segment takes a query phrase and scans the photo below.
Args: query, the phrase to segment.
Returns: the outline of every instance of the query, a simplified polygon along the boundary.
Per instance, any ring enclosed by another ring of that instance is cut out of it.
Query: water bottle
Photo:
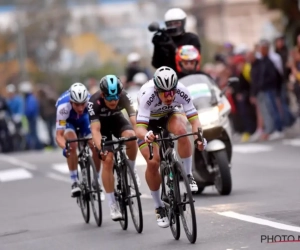
[[[170,170],[169,177],[170,181],[170,185],[169,187],[172,191],[173,189],[173,174]]]
[[[170,170],[170,172],[169,176],[170,180],[173,180],[173,174]]]

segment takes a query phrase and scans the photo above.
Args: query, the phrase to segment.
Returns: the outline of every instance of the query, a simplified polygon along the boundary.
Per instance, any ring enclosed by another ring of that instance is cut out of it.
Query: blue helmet
[[[122,91],[123,89],[123,85],[119,78],[116,77],[118,76],[112,75],[105,75],[100,81],[100,89],[106,97],[107,96],[115,96],[119,95]]]

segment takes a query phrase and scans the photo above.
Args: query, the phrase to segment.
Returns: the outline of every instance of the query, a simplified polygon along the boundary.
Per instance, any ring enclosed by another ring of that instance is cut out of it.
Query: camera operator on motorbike
[[[186,125],[188,120],[192,127],[192,131],[196,132],[201,125],[198,117],[198,113],[194,106],[189,90],[183,84],[178,81],[175,71],[168,67],[163,66],[155,71],[154,78],[143,85],[138,94],[138,99],[139,105],[137,114],[136,133],[138,140],[140,150],[147,163],[147,167],[145,177],[155,204],[157,220],[157,225],[164,228],[169,226],[168,218],[160,194],[160,187],[161,181],[159,171],[158,171],[160,162],[159,155],[159,151],[157,145],[153,147],[153,159],[149,161],[149,150],[146,144],[154,141],[155,137],[154,133],[159,125],[171,133],[177,135],[181,135],[187,133]],[[192,146],[187,136],[178,140],[178,153],[182,160],[184,170],[189,180],[191,191],[198,192],[198,187],[192,175]],[[198,150],[204,150],[206,143],[205,138],[203,143],[195,140],[195,145]],[[177,107],[182,105],[185,115],[180,112]]]
[[[155,33],[152,42],[154,45],[154,51],[152,59],[152,66],[157,69],[162,66],[167,66],[171,68],[176,71],[175,54],[178,47],[185,45],[192,45],[196,47],[201,54],[201,45],[198,37],[195,33],[185,32],[186,17],[187,17],[186,13],[180,8],[172,8],[166,12],[164,18],[167,30],[163,33],[159,31]]]

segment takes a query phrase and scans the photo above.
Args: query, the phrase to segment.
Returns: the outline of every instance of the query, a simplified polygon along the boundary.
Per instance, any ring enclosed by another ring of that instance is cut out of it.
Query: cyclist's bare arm
[[[62,129],[58,130],[56,130],[56,141],[59,147],[63,149],[65,148],[66,141],[64,137],[64,130]]]
[[[93,140],[94,142],[96,147],[100,150],[101,148],[101,143],[102,137],[100,132],[101,126],[100,121],[98,120],[93,120],[95,121],[91,121],[91,126],[90,124]]]

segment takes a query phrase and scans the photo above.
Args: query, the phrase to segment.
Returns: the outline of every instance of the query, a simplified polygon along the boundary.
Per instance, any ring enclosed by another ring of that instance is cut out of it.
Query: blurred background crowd
[[[298,133],[300,106],[300,24],[299,0],[199,0],[84,0],[0,0],[0,85],[1,89],[0,108],[0,147],[2,152],[34,149],[39,150],[56,147],[53,137],[54,133],[56,109],[55,104],[59,95],[75,82],[83,82],[93,94],[98,88],[99,79],[106,74],[115,74],[120,76],[126,88],[137,84],[141,84],[152,76],[154,69],[151,64],[153,50],[152,33],[146,28],[153,20],[164,26],[164,12],[173,7],[180,7],[187,13],[186,30],[198,34],[201,44],[201,70],[211,75],[222,90],[226,84],[229,76],[239,76],[240,83],[230,87],[226,94],[232,108],[231,119],[236,141],[243,142],[284,138],[287,133]]]

